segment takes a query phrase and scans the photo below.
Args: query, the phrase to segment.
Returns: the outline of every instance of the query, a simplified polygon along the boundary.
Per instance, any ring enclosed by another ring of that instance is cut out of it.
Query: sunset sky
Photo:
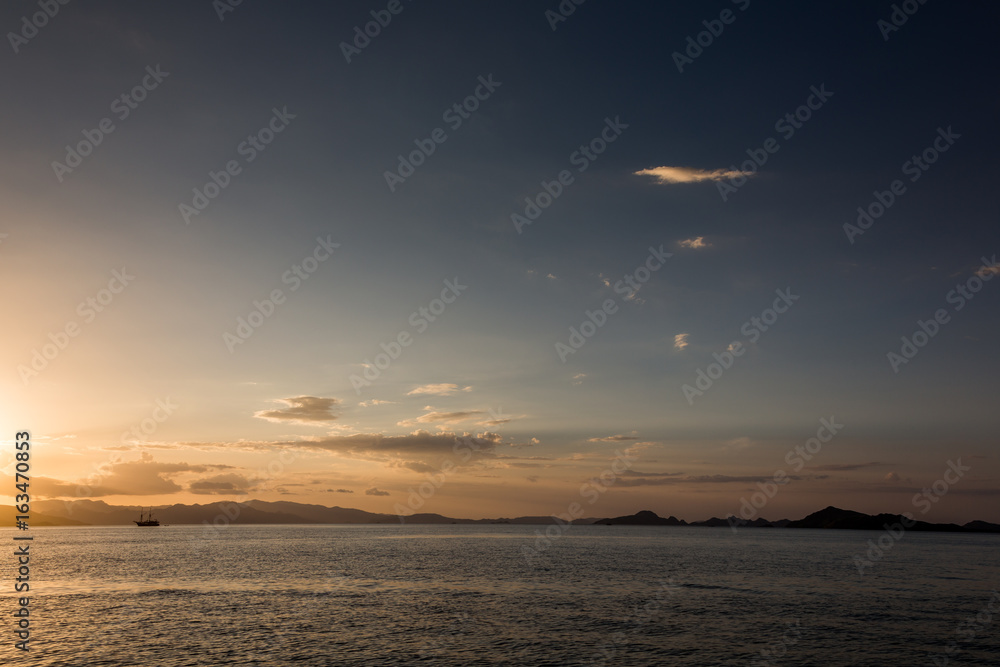
[[[996,57],[989,45],[1000,13],[992,3],[928,3],[890,32],[890,2],[814,4],[586,2],[560,21],[556,2],[245,2],[221,14],[210,0],[163,3],[76,2],[65,5],[29,38],[7,39],[0,60],[5,102],[0,107],[0,257],[5,323],[0,358],[4,489],[12,488],[14,432],[33,433],[33,497],[97,500],[135,506],[258,498],[391,512],[436,470],[449,470],[420,510],[470,518],[559,514],[581,501],[587,516],[616,516],[646,509],[695,521],[731,513],[779,469],[793,477],[759,513],[768,519],[797,518],[831,504],[864,512],[913,512],[926,521],[1000,520],[997,401],[999,274]],[[970,469],[923,515],[911,500],[959,460]],[[580,490],[621,456],[631,466],[589,505]],[[6,3],[0,10],[2,32],[21,34],[37,3]],[[823,428],[823,420],[842,425],[799,470],[793,452]],[[463,458],[452,448],[460,435],[479,436],[479,451]],[[935,334],[900,362],[921,320]],[[372,37],[354,42],[373,14],[392,19]],[[874,215],[858,229],[859,206]],[[691,51],[701,31],[712,41]]]

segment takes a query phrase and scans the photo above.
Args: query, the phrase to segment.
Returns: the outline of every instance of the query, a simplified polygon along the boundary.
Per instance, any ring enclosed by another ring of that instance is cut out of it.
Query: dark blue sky
[[[599,438],[617,435],[645,454],[644,472],[683,471],[701,499],[652,482],[621,490],[614,506],[632,512],[638,503],[686,503],[691,514],[723,514],[746,490],[736,478],[772,473],[790,447],[814,434],[818,418],[834,415],[849,425],[821,464],[859,466],[853,474],[815,475],[810,492],[787,493],[789,514],[851,496],[857,509],[906,509],[912,490],[933,481],[950,457],[984,457],[956,496],[970,501],[996,493],[994,389],[1000,281],[988,281],[960,311],[948,295],[1000,252],[996,223],[997,7],[987,2],[926,3],[885,39],[877,22],[890,19],[893,3],[585,2],[553,30],[545,11],[558,11],[558,2],[409,2],[347,63],[342,44],[388,3],[244,2],[219,19],[212,2],[69,3],[26,41],[10,37],[0,67],[7,94],[2,116],[4,234],[0,251],[7,304],[27,318],[4,347],[8,399],[55,437],[75,435],[74,452],[95,461],[157,398],[170,394],[187,407],[145,443],[129,445],[122,457],[159,443],[158,461],[218,459],[217,450],[275,450],[304,438],[323,439],[323,457],[309,465],[335,484],[373,485],[396,494],[413,482],[398,473],[441,462],[405,436],[426,429],[447,452],[449,434],[498,432],[497,450],[452,488],[452,502],[486,508],[514,487],[530,512],[544,512],[613,455]],[[30,366],[36,352],[124,265],[138,278],[44,369]],[[327,419],[254,419],[278,400],[304,396],[334,400]],[[887,356],[940,308],[949,318],[913,359],[894,368]],[[906,191],[851,244],[843,228],[898,178]],[[446,137],[413,173],[390,191],[385,175],[439,127]],[[573,178],[553,203],[518,233],[511,219],[566,169]],[[724,201],[719,185],[770,138],[779,148]],[[54,166],[107,116],[116,127],[70,172]],[[238,170],[205,209],[186,222],[181,210],[232,160]],[[560,356],[559,347],[609,298],[616,309],[579,350]],[[672,255],[634,295],[613,288],[661,246]],[[743,327],[787,289],[800,298],[751,342]],[[294,290],[285,273],[316,250],[319,237],[341,246]],[[684,392],[735,341],[745,350],[701,396]],[[724,12],[731,22],[679,73],[674,57]],[[455,279],[467,287],[424,331],[411,320]],[[245,341],[236,329],[275,288],[288,298]],[[157,69],[169,73],[122,119],[111,104]],[[621,132],[581,173],[573,153],[599,136],[610,118]],[[902,168],[950,128],[952,140],[916,182]],[[401,332],[414,340],[366,385],[355,380]],[[813,88],[832,92],[789,137],[774,124],[809,101]],[[20,32],[38,5],[21,1],[0,9],[4,32]],[[271,123],[277,109],[281,131],[249,161],[245,140]],[[402,438],[387,451],[343,444],[361,434]],[[445,113],[479,89],[478,108],[454,127]],[[543,469],[526,482],[519,465],[532,460]],[[240,469],[241,489],[268,496]],[[680,174],[684,182],[666,182],[641,172]],[[699,474],[734,478],[697,487]],[[370,509],[394,500],[372,493]]]

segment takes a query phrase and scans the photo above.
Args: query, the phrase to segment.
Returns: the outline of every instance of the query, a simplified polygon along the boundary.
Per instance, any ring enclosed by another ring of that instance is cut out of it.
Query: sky
[[[0,107],[0,272],[6,316],[0,360],[4,485],[14,471],[14,433],[31,432],[33,496],[140,506],[261,498],[404,514],[419,511],[471,518],[562,514],[576,502],[586,517],[618,516],[646,509],[695,521],[716,516],[798,518],[829,505],[867,512],[907,512],[928,521],[1000,520],[996,397],[1000,238],[997,233],[997,8],[990,3],[892,3],[634,2],[218,2],[122,3],[99,1],[62,4],[45,16],[38,2],[7,3],[0,10],[5,101]]]

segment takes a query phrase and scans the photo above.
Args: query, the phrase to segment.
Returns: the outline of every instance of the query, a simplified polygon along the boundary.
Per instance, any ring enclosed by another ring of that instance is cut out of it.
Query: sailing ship
[[[140,518],[138,521],[134,521],[135,525],[142,527],[159,526],[160,524],[158,520],[152,518],[152,513],[150,508],[144,519],[143,510],[140,507]]]

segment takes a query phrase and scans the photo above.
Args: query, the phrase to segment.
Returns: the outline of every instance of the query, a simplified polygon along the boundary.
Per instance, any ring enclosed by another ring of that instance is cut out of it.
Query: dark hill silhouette
[[[222,515],[231,523],[244,524],[400,524],[400,517],[394,514],[373,513],[362,510],[283,501],[275,502],[249,500],[241,503],[225,502],[189,505],[178,504],[153,508],[154,514],[164,524],[194,524],[211,523]],[[137,506],[112,506],[102,501],[86,500],[67,501],[46,500],[32,502],[32,525],[131,525],[138,512]],[[761,517],[749,522],[736,521],[735,526],[741,528],[789,528],[883,530],[886,525],[910,523],[910,519],[896,514],[870,515],[831,506],[795,521],[769,521]],[[672,516],[664,518],[649,510],[643,510],[631,515],[609,518],[587,518],[574,520],[573,525],[623,525],[729,527],[731,519],[716,518],[689,523]],[[551,516],[533,516],[478,520],[449,517],[433,513],[417,513],[403,518],[402,524],[550,524],[563,522]],[[907,530],[921,531],[1000,533],[1000,525],[976,520],[961,526],[956,524],[938,524],[916,521]],[[13,514],[6,525],[13,525]]]
[[[674,526],[687,525],[687,523],[672,516],[665,518],[660,517],[654,512],[648,510],[644,510],[635,514],[616,518],[602,519],[593,522],[594,524],[611,525],[659,525]]]
[[[888,514],[869,515],[857,512],[829,506],[824,509],[809,515],[801,520],[790,522],[787,527],[792,528],[851,529],[858,530],[884,530],[886,525],[890,525],[898,523],[904,526],[909,530],[924,531],[959,532],[972,532],[976,529],[954,524],[935,524],[919,521],[902,515]],[[994,524],[988,524],[984,522],[977,522],[983,526],[982,532],[993,532],[987,527],[1000,528]]]
[[[32,510],[29,515],[29,519],[27,522],[29,528],[51,526],[82,525],[87,525],[83,521],[65,518],[58,516],[53,516],[34,511],[35,506],[32,502]],[[7,527],[15,527],[16,516],[22,515],[22,513],[16,511],[12,505],[5,506],[0,506],[0,525]]]

